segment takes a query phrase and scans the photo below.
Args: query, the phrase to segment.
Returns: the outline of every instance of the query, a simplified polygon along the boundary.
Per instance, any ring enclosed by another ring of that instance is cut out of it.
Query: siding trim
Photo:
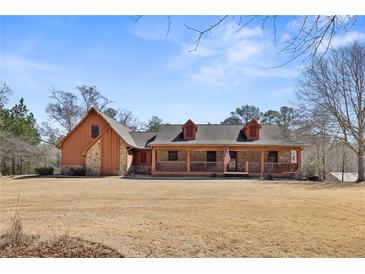
[[[98,141],[101,137],[110,127],[110,125],[109,125],[97,136],[99,137],[97,137],[84,149],[81,154],[82,156],[86,156],[87,151]]]

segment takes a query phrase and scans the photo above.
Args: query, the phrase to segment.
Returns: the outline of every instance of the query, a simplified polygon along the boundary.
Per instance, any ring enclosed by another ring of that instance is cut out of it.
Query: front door
[[[237,169],[237,152],[235,151],[231,151],[229,152],[230,154],[230,160],[228,164],[228,171],[236,171]]]

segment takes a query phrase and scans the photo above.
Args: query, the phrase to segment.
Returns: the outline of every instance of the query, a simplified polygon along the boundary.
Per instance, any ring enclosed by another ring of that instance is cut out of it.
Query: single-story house
[[[302,144],[285,136],[277,125],[261,125],[254,119],[244,125],[201,124],[196,124],[190,119],[184,124],[168,124],[161,127],[158,132],[135,132],[126,127],[95,108],[91,108],[83,119],[56,145],[61,151],[61,174],[69,174],[76,170],[85,170],[86,175],[109,175],[148,174],[155,176],[186,176],[239,175],[262,176],[270,174],[274,177],[291,177],[301,168],[301,152],[303,148]]]

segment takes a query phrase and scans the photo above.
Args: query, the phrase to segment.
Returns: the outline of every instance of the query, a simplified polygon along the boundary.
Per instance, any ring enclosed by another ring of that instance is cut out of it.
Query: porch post
[[[187,172],[190,173],[191,163],[191,151],[189,147],[187,150]]]
[[[262,180],[264,177],[265,160],[265,152],[266,151],[262,150],[260,152],[260,176]]]
[[[154,148],[152,148],[152,156],[151,154],[152,158],[152,165],[151,167],[152,171],[152,175],[156,170],[156,149]]]
[[[224,162],[225,152],[225,150],[223,150],[224,154],[223,152],[223,165],[224,169],[223,172],[226,173],[227,171],[227,166]]]
[[[298,149],[297,152],[297,170],[300,170],[301,168],[301,149]]]

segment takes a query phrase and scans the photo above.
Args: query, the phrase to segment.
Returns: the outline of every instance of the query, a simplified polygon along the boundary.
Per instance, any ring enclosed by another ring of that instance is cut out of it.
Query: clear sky
[[[259,25],[253,25],[237,31],[238,27],[231,18],[203,38],[197,52],[190,52],[198,35],[183,25],[201,28],[217,21],[217,17],[208,16],[172,17],[169,35],[166,36],[168,23],[166,16],[154,17],[143,16],[137,23],[131,16],[68,16],[30,17],[2,16],[0,20],[1,70],[1,80],[6,81],[14,92],[8,105],[15,104],[22,96],[39,123],[47,120],[45,109],[48,101],[49,89],[53,87],[60,90],[75,91],[75,87],[83,84],[94,85],[106,96],[115,102],[112,106],[132,110],[140,120],[145,121],[154,114],[160,117],[167,123],[183,123],[189,118],[198,123],[218,123],[228,116],[230,111],[243,104],[257,105],[262,110],[277,109],[295,99],[295,83],[303,64],[298,61],[280,68],[268,69],[287,60],[287,56],[278,55],[281,46],[276,46],[272,28],[263,28]],[[290,36],[295,26],[296,18],[287,17],[278,24],[276,40],[278,45]],[[336,39],[338,45],[356,40],[365,40],[365,31],[360,28],[355,28],[349,33]]]

